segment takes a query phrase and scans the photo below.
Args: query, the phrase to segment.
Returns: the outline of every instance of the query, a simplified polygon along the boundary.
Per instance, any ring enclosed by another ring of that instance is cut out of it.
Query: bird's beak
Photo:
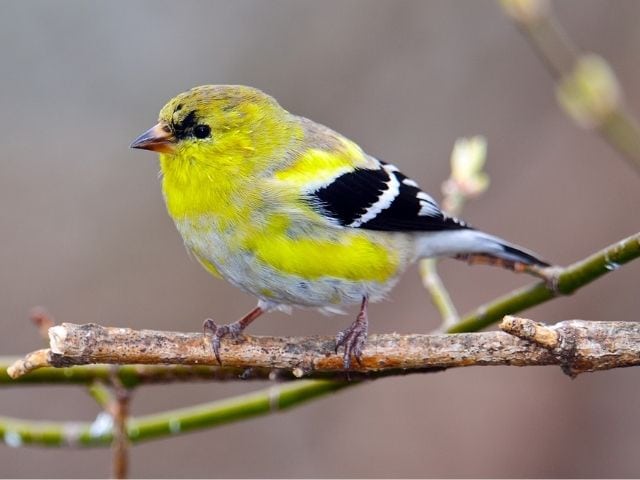
[[[134,140],[130,147],[130,148],[143,149],[154,151],[161,153],[174,153],[176,140],[170,127],[161,122],[145,132]]]

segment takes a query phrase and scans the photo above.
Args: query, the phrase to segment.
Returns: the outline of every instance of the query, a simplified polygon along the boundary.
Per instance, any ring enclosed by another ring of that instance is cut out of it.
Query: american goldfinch
[[[535,269],[549,265],[530,252],[473,228],[462,221],[443,214],[435,200],[395,167],[364,152],[357,144],[329,128],[284,110],[272,97],[259,90],[244,86],[209,85],[196,87],[171,99],[161,110],[158,123],[135,140],[130,147],[159,152],[163,193],[167,208],[187,247],[209,273],[225,280],[258,298],[257,306],[237,322],[220,326],[206,319],[204,329],[211,340],[213,352],[220,363],[220,340],[226,336],[237,337],[257,316],[275,309],[289,310],[291,306],[312,307],[331,313],[346,305],[360,303],[360,310],[355,322],[336,336],[336,351],[344,347],[344,368],[350,368],[352,356],[359,361],[368,332],[367,303],[384,298],[410,263],[424,257],[447,256],[504,266],[516,270]]]

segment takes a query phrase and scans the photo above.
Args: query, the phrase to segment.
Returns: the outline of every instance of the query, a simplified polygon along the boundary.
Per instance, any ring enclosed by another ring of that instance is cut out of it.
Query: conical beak
[[[164,153],[173,153],[175,149],[175,145],[176,139],[170,127],[161,122],[145,132],[134,140],[130,147],[130,148],[143,149]]]

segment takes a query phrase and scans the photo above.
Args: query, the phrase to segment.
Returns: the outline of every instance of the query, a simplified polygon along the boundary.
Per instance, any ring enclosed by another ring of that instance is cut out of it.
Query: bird
[[[157,124],[136,138],[130,147],[158,152],[164,203],[188,250],[211,275],[220,277],[258,299],[257,306],[234,323],[219,325],[209,318],[202,325],[218,363],[222,364],[220,349],[224,337],[239,338],[246,327],[264,313],[275,310],[291,311],[291,307],[314,307],[325,313],[339,313],[345,305],[360,304],[359,312],[354,322],[335,336],[335,354],[343,347],[343,367],[350,370],[353,358],[360,363],[369,328],[368,304],[385,298],[407,267],[421,258],[452,257],[475,263],[485,263],[538,274],[551,265],[532,252],[475,228],[461,220],[445,214],[434,199],[395,166],[366,153],[357,143],[321,124],[287,111],[271,96],[256,88],[239,85],[202,85],[175,96],[160,111]]]

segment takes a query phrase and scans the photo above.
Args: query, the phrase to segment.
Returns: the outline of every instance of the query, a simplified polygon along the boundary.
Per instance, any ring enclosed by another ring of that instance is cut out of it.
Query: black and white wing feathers
[[[415,182],[404,175],[393,165],[380,162],[378,169],[359,169],[340,175],[329,184],[313,192],[313,203],[319,206],[324,213],[340,225],[346,227],[385,231],[433,231],[463,229],[469,228],[465,223],[454,218],[445,216],[433,198],[421,190]]]
[[[442,255],[466,259],[488,258],[500,259],[513,267],[514,262],[544,267],[549,265],[535,254],[492,235],[473,229],[462,221],[444,214],[434,199],[420,189],[416,183],[401,173],[391,164],[378,162],[379,168],[359,169],[340,175],[330,183],[312,192],[311,203],[333,222],[343,227],[395,232],[441,232],[434,236],[422,236],[418,242],[417,252],[420,257],[426,257]]]

